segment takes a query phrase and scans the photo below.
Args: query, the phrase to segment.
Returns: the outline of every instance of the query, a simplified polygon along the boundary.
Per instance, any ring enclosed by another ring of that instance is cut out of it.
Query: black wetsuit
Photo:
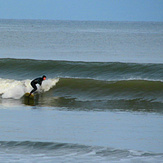
[[[31,94],[37,90],[36,84],[39,84],[41,87],[43,79],[44,78],[40,77],[38,78],[37,78],[31,81],[31,85],[34,89],[29,93]]]

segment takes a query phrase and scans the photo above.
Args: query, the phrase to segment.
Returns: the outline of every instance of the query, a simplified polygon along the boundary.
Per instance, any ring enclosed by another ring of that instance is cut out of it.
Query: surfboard
[[[30,93],[26,93],[24,95],[25,98],[34,99],[34,95],[32,94],[30,95]],[[30,95],[30,96],[29,95]]]

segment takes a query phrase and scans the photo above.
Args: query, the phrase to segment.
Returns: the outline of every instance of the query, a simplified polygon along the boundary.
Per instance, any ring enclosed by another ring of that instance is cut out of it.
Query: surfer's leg
[[[37,88],[35,84],[33,83],[31,83],[31,85],[33,88],[33,90],[31,91],[29,96],[34,92],[38,89]]]

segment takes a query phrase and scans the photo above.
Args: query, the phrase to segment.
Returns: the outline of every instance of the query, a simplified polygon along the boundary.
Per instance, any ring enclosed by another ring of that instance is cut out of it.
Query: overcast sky
[[[106,21],[104,20],[111,21],[163,21],[163,0],[0,0],[0,19],[41,19],[64,20],[93,20]]]

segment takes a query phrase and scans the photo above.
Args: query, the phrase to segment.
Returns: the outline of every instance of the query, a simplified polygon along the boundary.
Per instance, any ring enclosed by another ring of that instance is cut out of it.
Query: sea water
[[[0,20],[0,132],[0,162],[91,162],[162,162],[163,158],[163,67],[163,23],[155,22],[122,22],[58,21],[36,20]],[[42,82],[42,86],[37,85],[38,89],[33,102],[26,101],[23,96],[26,92],[30,92],[32,88],[30,84],[31,80],[45,74],[48,80]]]

